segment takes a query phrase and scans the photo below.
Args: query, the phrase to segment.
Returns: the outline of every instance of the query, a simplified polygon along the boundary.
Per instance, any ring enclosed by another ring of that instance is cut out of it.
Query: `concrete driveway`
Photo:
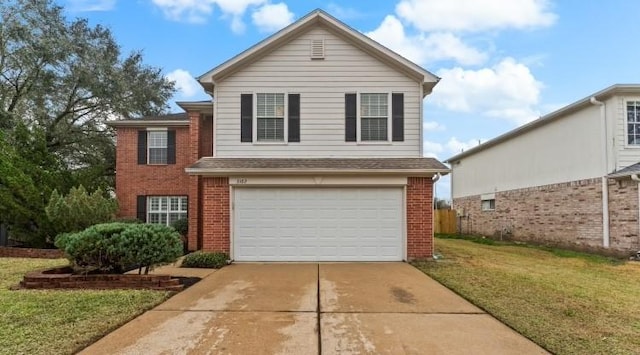
[[[84,350],[83,354],[409,354],[545,354],[544,350],[406,263],[306,263],[302,264],[234,264],[216,272],[152,310],[135,319]]]

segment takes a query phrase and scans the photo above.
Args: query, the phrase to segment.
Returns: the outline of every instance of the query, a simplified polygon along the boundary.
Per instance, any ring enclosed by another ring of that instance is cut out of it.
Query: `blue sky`
[[[388,1],[356,0],[339,2],[308,0],[303,1],[255,0],[58,0],[70,18],[81,17],[110,28],[124,51],[142,50],[147,64],[160,67],[179,89],[173,100],[195,100],[207,98],[193,79],[316,8],[322,8],[344,22],[417,63],[443,79],[426,99],[424,114],[425,138],[425,155],[444,159],[487,140],[615,83],[640,83],[640,1],[624,0],[595,1],[509,0],[402,0]],[[437,196],[449,199],[449,178],[443,178],[437,185]]]

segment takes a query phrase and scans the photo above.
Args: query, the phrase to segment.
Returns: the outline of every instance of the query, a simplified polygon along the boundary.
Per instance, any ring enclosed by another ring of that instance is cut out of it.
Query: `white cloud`
[[[536,107],[539,101],[540,91],[544,85],[533,76],[527,66],[516,61],[512,58],[506,58],[493,67],[476,70],[466,70],[460,67],[440,70],[437,74],[443,79],[435,88],[431,98],[433,103],[452,111],[463,112],[477,112],[488,116],[507,119],[518,124],[522,124],[537,118],[540,114]]]
[[[487,58],[486,54],[463,43],[461,39],[453,34],[440,32],[428,34],[423,34],[409,35],[405,32],[405,28],[399,19],[392,15],[387,15],[378,28],[366,34],[366,35],[391,49],[410,60],[420,64],[425,64],[442,60],[454,60],[463,65],[476,65],[485,62]]]
[[[286,4],[282,2],[283,3],[271,4],[266,4],[262,6],[252,14],[252,19],[255,26],[257,26],[260,31],[267,32],[273,32],[282,29],[294,21],[294,14],[290,12]]]
[[[546,27],[552,25],[558,17],[551,11],[550,0],[464,0],[449,1],[435,0],[402,0],[396,7],[396,13],[403,19],[422,31],[478,31],[511,28],[522,29]]]
[[[427,131],[442,131],[446,130],[446,127],[438,122],[434,121],[425,121],[423,125],[424,130]]]
[[[173,81],[177,90],[180,94],[181,97],[186,98],[192,97],[198,95],[202,90],[199,84],[188,71],[181,69],[176,69],[168,74],[166,77],[169,81]]]
[[[161,8],[165,16],[171,20],[178,21],[183,21],[191,23],[203,23],[206,19],[213,11],[213,1],[209,0],[151,0],[155,5]]]
[[[117,0],[68,0],[68,4],[67,8],[73,12],[81,12],[104,11],[108,11],[112,10],[115,6]]]
[[[423,142],[423,154],[425,157],[429,157],[438,158],[439,153],[443,152],[444,151],[444,147],[439,143],[430,141],[425,139]]]
[[[446,146],[450,153],[455,154],[462,153],[460,152],[465,151],[478,145],[481,143],[481,139],[471,139],[465,142],[463,141],[459,141],[456,137],[452,137],[446,144]]]
[[[191,23],[203,23],[213,13],[214,5],[218,7],[222,13],[223,17],[231,19],[231,28],[234,33],[243,33],[245,26],[242,17],[246,11],[251,6],[258,6],[267,2],[267,0],[152,0],[153,3],[161,9],[167,18],[176,21],[185,21]]]

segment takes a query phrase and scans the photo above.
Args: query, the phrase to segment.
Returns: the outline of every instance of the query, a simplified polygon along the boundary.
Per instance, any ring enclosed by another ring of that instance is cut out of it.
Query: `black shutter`
[[[288,97],[288,142],[300,142],[300,94],[289,94]]]
[[[253,137],[252,128],[253,101],[253,94],[241,94],[241,142],[252,142],[252,135]]]
[[[142,195],[138,195],[137,197],[137,201],[136,218],[142,222],[146,222],[146,196]]]
[[[138,164],[147,164],[147,133],[145,130],[142,130],[138,131]]]
[[[176,131],[174,130],[168,130],[167,133],[167,164],[176,164]]]
[[[404,141],[404,102],[402,93],[393,93],[392,96],[392,141]]]
[[[357,134],[356,130],[357,124],[356,94],[345,94],[345,141],[350,142],[355,142],[357,138]]]

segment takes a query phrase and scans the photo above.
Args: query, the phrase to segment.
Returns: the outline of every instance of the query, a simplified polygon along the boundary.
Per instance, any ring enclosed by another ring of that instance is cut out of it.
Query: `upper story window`
[[[139,165],[157,165],[176,164],[176,131],[171,129],[149,128],[145,130],[139,130],[138,133],[137,160]]]
[[[640,101],[627,101],[627,144],[632,145],[640,145]]]
[[[364,93],[360,95],[360,123],[361,141],[388,141],[388,117],[389,113],[388,94],[384,93]]]
[[[240,101],[240,141],[249,143],[253,142],[264,143],[274,142],[279,143],[285,143],[300,142],[300,94],[268,93],[258,93],[256,94],[241,94]]]
[[[256,113],[257,123],[257,141],[280,142],[284,142],[285,124],[285,97],[283,93],[257,93],[257,109]]]
[[[167,164],[167,150],[168,144],[167,131],[147,131],[148,136],[147,140],[148,144],[148,164]]]
[[[347,93],[345,96],[345,142],[400,142],[404,141],[404,93]]]

